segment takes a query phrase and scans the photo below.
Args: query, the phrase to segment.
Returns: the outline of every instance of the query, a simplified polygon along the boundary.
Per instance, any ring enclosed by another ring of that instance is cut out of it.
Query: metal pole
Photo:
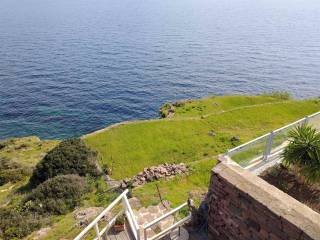
[[[268,156],[270,155],[272,148],[274,133],[273,131],[272,131],[269,136],[268,141],[267,139],[267,144],[265,148],[265,152],[263,158],[264,161],[267,161],[268,160]]]
[[[147,229],[145,227],[144,232],[144,240],[147,240]]]
[[[99,228],[98,223],[96,223],[94,227],[95,229],[95,231],[97,235],[98,240],[102,240],[101,239]]]

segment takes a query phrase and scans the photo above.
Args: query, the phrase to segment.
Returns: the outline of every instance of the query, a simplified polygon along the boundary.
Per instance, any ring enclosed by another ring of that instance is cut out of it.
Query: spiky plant
[[[290,143],[285,149],[283,153],[283,163],[288,166],[292,166],[298,168],[301,175],[305,177],[307,181],[313,182],[320,181],[320,133],[317,133],[317,130],[305,124],[297,127],[293,130],[289,132],[289,139]]]

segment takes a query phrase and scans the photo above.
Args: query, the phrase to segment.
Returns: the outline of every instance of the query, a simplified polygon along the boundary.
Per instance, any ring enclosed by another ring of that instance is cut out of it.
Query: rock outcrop
[[[141,172],[135,176],[131,179],[128,178],[123,180],[120,187],[124,189],[130,186],[135,187],[145,184],[145,183],[154,181],[158,180],[162,178],[168,178],[173,177],[177,175],[183,174],[187,174],[189,171],[188,167],[184,163],[176,164],[170,164],[166,163],[161,165],[146,168]]]

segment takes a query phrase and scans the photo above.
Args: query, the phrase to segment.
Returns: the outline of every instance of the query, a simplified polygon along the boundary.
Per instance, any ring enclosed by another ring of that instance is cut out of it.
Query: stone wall
[[[320,239],[320,215],[275,187],[269,184],[257,176],[243,169],[235,163],[229,160],[222,160],[212,171],[211,181],[208,194],[209,212],[208,222],[209,228],[209,239],[226,240],[264,240],[269,239],[273,240],[288,239],[292,240],[305,239]]]

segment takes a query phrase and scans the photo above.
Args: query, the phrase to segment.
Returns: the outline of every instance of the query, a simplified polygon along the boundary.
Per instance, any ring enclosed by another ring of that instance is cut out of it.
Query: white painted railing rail
[[[129,224],[131,232],[133,233],[135,240],[140,240],[142,239],[140,235],[142,229],[145,240],[154,240],[159,239],[170,233],[170,232],[179,227],[191,219],[191,214],[188,216],[180,220],[164,230],[148,239],[147,236],[147,229],[148,229],[157,224],[166,218],[177,213],[181,209],[187,206],[188,204],[187,202],[172,210],[149,223],[144,225],[143,228],[139,226],[136,218],[133,212],[127,197],[128,190],[126,190],[121,194],[104,210],[76,237],[75,236],[74,240],[80,240],[84,238],[92,229],[95,231],[95,235],[94,240],[102,240],[107,232],[115,223],[117,218],[123,214],[125,214]],[[113,218],[109,220],[101,230],[99,228],[99,221],[105,217],[115,206],[122,203],[122,208]]]
[[[104,234],[112,227],[116,220],[121,214],[125,213],[132,231],[136,240],[140,240],[139,233],[139,227],[137,223],[136,219],[133,213],[130,205],[128,201],[127,196],[128,190],[126,190],[118,196],[113,202],[94,219],[78,236],[73,239],[76,240],[80,240],[86,236],[86,234],[88,234],[90,230],[94,229],[96,235],[95,240],[101,240],[103,235]],[[100,230],[99,227],[99,221],[107,215],[117,204],[121,203],[122,200],[123,208],[119,213],[106,223],[105,227]]]
[[[261,154],[253,154],[252,159],[246,159],[249,160],[243,167],[250,168],[250,165],[254,165],[258,162],[264,161],[267,162],[271,158],[282,155],[281,153],[287,144],[289,139],[284,136],[284,139],[282,139],[282,134],[296,126],[303,124],[309,124],[317,129],[317,131],[320,131],[320,112],[315,113],[305,117],[282,127],[264,135],[236,147],[227,151],[225,155],[232,159],[238,154],[244,153],[247,151],[254,150],[254,148],[258,148],[259,144],[261,145],[260,148]],[[275,143],[276,139],[279,141]],[[281,143],[278,138],[280,137]]]
[[[133,212],[129,202],[126,196],[123,198],[123,202],[125,207],[125,213],[127,217],[131,230],[136,240],[140,240],[140,233],[139,226],[137,222],[136,218]]]
[[[317,118],[319,118],[319,127],[320,125],[320,112],[317,112],[313,114],[305,117],[294,122],[284,126],[271,132],[256,138],[252,140],[238,146],[229,150],[228,150],[226,154],[230,156],[231,155],[240,151],[245,148],[246,148],[260,140],[269,136],[273,134],[274,135],[291,127],[303,123],[307,123],[311,120]],[[319,128],[318,130],[320,130]]]
[[[165,214],[147,224],[143,225],[144,240],[155,240],[160,239],[175,229],[178,228],[185,223],[191,219],[191,214],[175,223],[171,226],[163,230],[159,233],[149,238],[148,239],[147,230],[150,228],[159,223],[163,220],[172,215],[173,215],[183,208],[189,205],[188,204],[187,202],[183,204]]]

